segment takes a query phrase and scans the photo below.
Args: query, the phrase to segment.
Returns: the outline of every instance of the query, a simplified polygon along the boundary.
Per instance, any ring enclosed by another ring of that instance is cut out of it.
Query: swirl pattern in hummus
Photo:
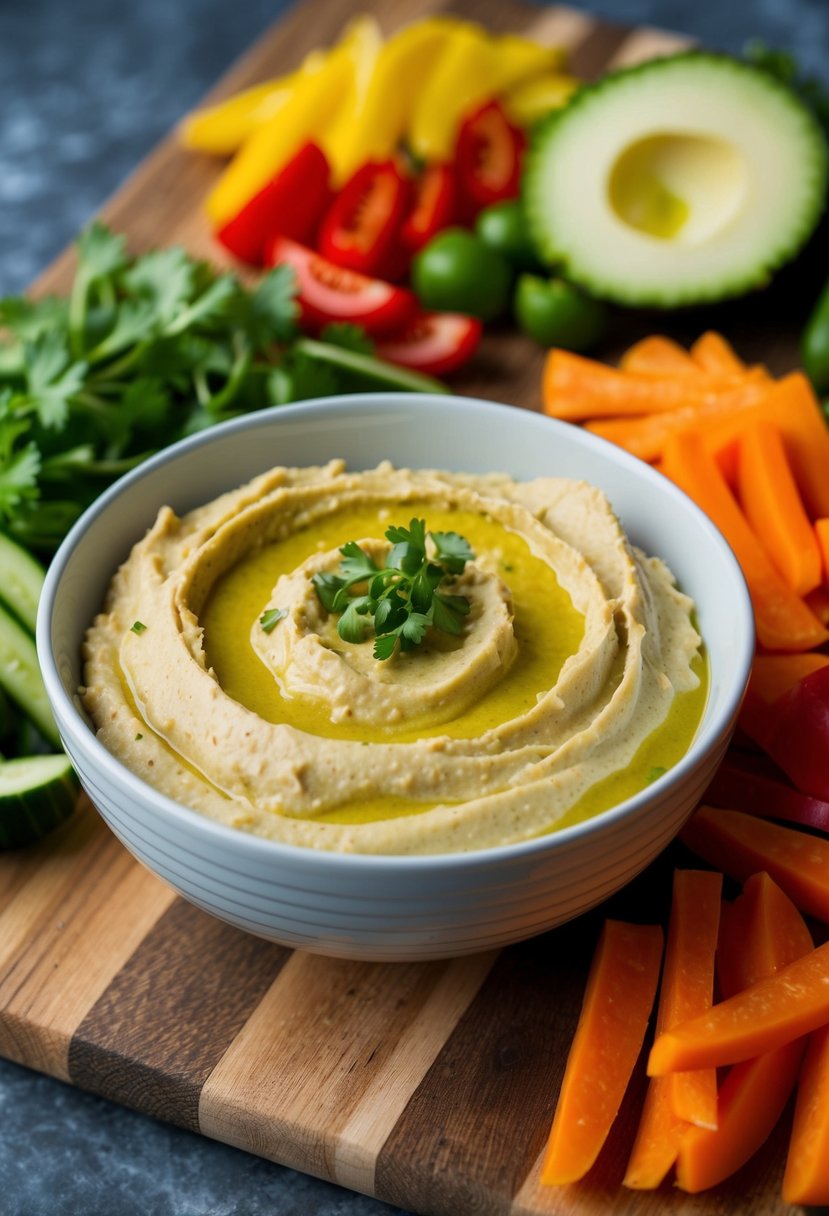
[[[385,853],[430,853],[471,850],[528,839],[552,828],[596,787],[628,769],[644,743],[667,724],[677,698],[698,688],[699,636],[691,620],[692,603],[676,586],[665,564],[632,548],[604,495],[585,483],[550,477],[519,484],[508,478],[379,468],[355,474],[336,461],[322,468],[275,469],[181,518],[166,506],[113,579],[106,606],[86,635],[83,701],[106,748],[161,792],[223,823],[288,843],[332,850]],[[460,640],[440,638],[382,664],[372,659],[371,645],[345,644],[315,594],[309,576],[339,564],[338,545],[355,538],[382,560],[384,525],[406,522],[415,514],[442,529],[455,518],[477,555],[451,589],[473,605]],[[273,580],[233,631],[220,631],[225,651],[244,653],[260,698],[223,682],[210,606],[233,573],[288,554],[305,555]],[[522,588],[534,579],[558,590],[535,604],[532,631]],[[269,607],[286,611],[272,632],[263,631],[258,618]],[[558,660],[548,660],[567,615],[570,640]],[[376,520],[374,531],[354,536],[347,524],[356,518]],[[538,644],[538,633],[549,633],[550,652]],[[374,809],[364,816],[345,813],[361,806]]]

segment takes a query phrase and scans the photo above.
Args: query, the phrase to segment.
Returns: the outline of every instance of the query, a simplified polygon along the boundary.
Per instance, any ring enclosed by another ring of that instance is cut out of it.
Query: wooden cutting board
[[[779,1198],[786,1130],[781,1127],[754,1163],[707,1197],[687,1197],[667,1185],[654,1195],[620,1189],[644,1085],[642,1064],[607,1148],[585,1183],[562,1190],[539,1187],[539,1164],[584,986],[586,968],[603,914],[665,922],[673,863],[691,864],[677,846],[613,902],[570,926],[503,952],[435,964],[365,964],[328,960],[269,944],[230,928],[189,905],[136,863],[85,802],[71,823],[36,849],[0,855],[0,1054],[141,1111],[420,1213],[439,1216],[633,1213],[775,1214],[787,1210]],[[675,49],[688,40],[654,30],[625,30],[567,8],[527,8],[511,0],[381,0],[361,6],[376,13],[385,31],[444,7],[501,31],[511,29],[572,48],[572,70],[586,76]],[[217,260],[200,204],[217,172],[216,162],[181,151],[171,135],[103,209],[105,220],[127,233],[133,252],[173,242]],[[213,100],[292,67],[315,44],[327,45],[340,33],[344,7],[335,0],[306,0],[260,41],[213,90]],[[457,390],[537,409],[542,351],[506,328],[489,334],[475,363],[456,383]],[[779,371],[795,362],[794,331],[776,323],[781,310],[753,304],[736,313],[729,329],[748,358],[761,354]],[[641,313],[615,317],[607,355],[655,324]],[[66,252],[36,283],[35,292],[66,291],[73,257]],[[669,327],[678,337],[695,336],[705,323],[691,314]]]

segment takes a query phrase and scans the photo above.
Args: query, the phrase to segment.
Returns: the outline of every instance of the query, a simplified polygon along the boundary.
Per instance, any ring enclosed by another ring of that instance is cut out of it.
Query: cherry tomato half
[[[441,376],[457,369],[467,362],[476,350],[481,338],[482,324],[477,318],[457,313],[424,313],[417,314],[401,332],[389,335],[375,346],[377,357],[423,373]]]
[[[453,222],[455,207],[456,184],[452,167],[447,164],[436,162],[426,166],[416,182],[414,203],[402,226],[400,235],[402,243],[409,251],[414,252],[421,248],[438,232]]]
[[[334,198],[322,220],[317,247],[323,256],[338,265],[366,274],[383,274],[387,272],[387,260],[397,238],[407,210],[410,196],[410,183],[393,160],[379,162],[368,162],[355,172]]]
[[[501,200],[517,197],[519,190],[523,155],[526,145],[524,133],[510,123],[501,105],[496,101],[491,101],[467,116],[459,130],[455,156],[457,180],[466,218],[472,218],[484,207]]]
[[[306,327],[315,330],[328,323],[346,321],[361,325],[371,335],[388,333],[403,327],[417,310],[417,302],[410,291],[338,266],[307,247],[284,237],[276,237],[266,251],[266,265],[271,266],[286,264],[292,267],[297,279],[298,300]]]
[[[236,257],[252,265],[262,265],[267,241],[279,234],[300,241],[311,239],[328,201],[329,165],[324,152],[314,142],[306,142],[296,154],[236,215],[216,231],[216,239]]]

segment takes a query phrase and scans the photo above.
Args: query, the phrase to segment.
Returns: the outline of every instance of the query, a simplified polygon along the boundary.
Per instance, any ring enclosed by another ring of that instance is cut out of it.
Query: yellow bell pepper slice
[[[519,126],[526,127],[531,125],[551,111],[565,106],[582,82],[571,76],[558,73],[550,73],[525,81],[517,85],[504,95],[503,101],[508,117]]]
[[[317,67],[301,73],[284,101],[268,120],[258,125],[242,146],[208,197],[206,207],[208,215],[214,225],[219,227],[234,217],[251,198],[255,196],[290,159],[307,139],[316,139],[325,148],[325,133],[342,103],[342,98],[348,96],[366,56],[375,54],[379,30],[373,18],[359,18],[350,24],[342,39],[322,60]]]
[[[332,164],[335,182],[343,181],[368,160],[385,160],[392,155],[408,128],[417,96],[439,56],[464,23],[447,15],[421,19],[404,28],[391,37],[380,50],[368,87],[352,108],[345,110],[327,135],[326,150]]]
[[[495,38],[496,63],[494,68],[493,91],[498,95],[525,81],[537,76],[562,71],[566,58],[566,51],[560,47],[543,45],[533,40],[514,34],[507,34]]]
[[[493,96],[496,71],[496,41],[476,26],[464,25],[459,28],[447,42],[435,65],[416,98],[408,135],[410,146],[416,155],[426,160],[451,160],[462,118],[472,109]]]
[[[183,119],[179,127],[179,136],[184,147],[220,156],[232,155],[261,123],[265,122],[279,110],[287,99],[287,95],[302,73],[319,69],[327,53],[317,50],[309,54],[298,71],[263,82],[232,96],[226,101],[192,112]]]

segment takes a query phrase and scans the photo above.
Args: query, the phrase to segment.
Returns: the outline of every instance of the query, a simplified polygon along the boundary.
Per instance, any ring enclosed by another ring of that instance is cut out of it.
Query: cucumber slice
[[[38,602],[46,571],[31,554],[4,534],[0,532],[0,597],[27,628],[34,634]]]
[[[56,747],[61,747],[61,741],[51,711],[40,671],[34,642],[26,630],[4,609],[0,608],[0,686],[23,710],[32,720],[44,736]]]
[[[79,790],[79,783],[68,758],[64,755],[21,757],[0,763],[0,848],[6,849],[23,846],[43,837],[68,818],[75,811]]]

